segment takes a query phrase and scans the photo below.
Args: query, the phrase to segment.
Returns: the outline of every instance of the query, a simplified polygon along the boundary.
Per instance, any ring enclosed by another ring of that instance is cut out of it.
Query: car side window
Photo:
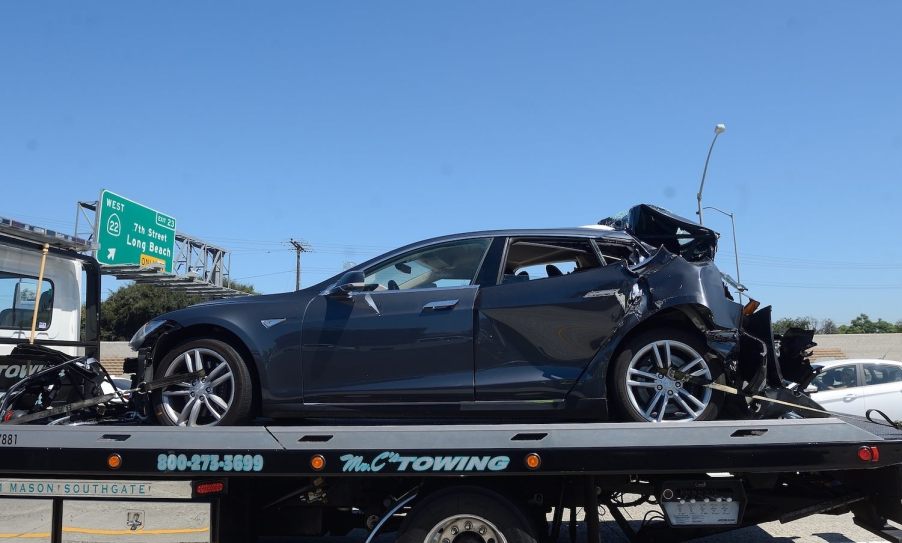
[[[466,286],[472,284],[476,276],[484,256],[491,242],[491,238],[478,238],[428,247],[399,257],[366,271],[364,283],[378,285],[377,290],[402,290],[418,288],[442,288]]]
[[[902,381],[902,368],[888,364],[865,364],[862,366],[864,377],[864,385],[874,385],[888,383],[898,382]]]
[[[626,245],[608,242],[602,239],[598,239],[596,242],[600,252],[605,261],[606,265],[618,262],[628,262],[630,257],[634,253],[634,249]]]
[[[819,391],[835,390],[858,386],[858,379],[855,365],[844,365],[825,369],[811,382]]]
[[[36,302],[38,306],[38,312],[36,326],[36,330],[45,330],[49,328],[52,315],[54,292],[53,283],[47,279],[43,280],[39,303],[37,297],[37,278],[20,276],[0,272],[0,328],[13,329],[27,329],[31,327],[33,313]]]
[[[543,279],[551,279],[599,267],[601,264],[594,248],[588,240],[560,238],[519,238],[511,241],[506,256],[502,277],[503,284]]]

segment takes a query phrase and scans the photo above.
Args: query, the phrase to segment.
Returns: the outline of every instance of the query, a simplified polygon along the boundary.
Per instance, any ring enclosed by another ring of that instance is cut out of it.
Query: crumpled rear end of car
[[[814,344],[812,330],[791,329],[780,337],[772,333],[771,306],[758,309],[758,302],[752,300],[744,306],[734,300],[724,279],[733,284],[714,264],[718,233],[655,206],[644,204],[632,208],[627,212],[599,222],[631,234],[649,246],[649,254],[629,269],[636,275],[630,311],[632,315],[624,323],[645,321],[664,311],[680,311],[705,336],[709,349],[723,360],[727,386],[735,390],[728,402],[739,416],[770,418],[785,416],[812,417],[826,416],[820,407],[802,392],[816,374],[807,357]]]

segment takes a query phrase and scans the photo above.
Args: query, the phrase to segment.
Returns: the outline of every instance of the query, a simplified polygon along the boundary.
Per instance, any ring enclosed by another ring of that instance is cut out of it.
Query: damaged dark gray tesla
[[[154,393],[153,408],[160,423],[175,425],[243,424],[257,417],[331,418],[335,417],[514,420],[534,419],[575,420],[677,421],[782,416],[819,416],[816,405],[800,392],[815,375],[804,354],[813,344],[811,331],[794,330],[780,339],[772,337],[769,308],[757,309],[757,301],[743,306],[733,300],[724,277],[714,263],[718,233],[653,206],[640,204],[623,215],[589,227],[478,232],[446,236],[408,245],[359,265],[338,276],[298,292],[212,302],[169,313],[151,321],[131,341],[140,354],[135,368],[148,380],[173,379],[177,382]]]

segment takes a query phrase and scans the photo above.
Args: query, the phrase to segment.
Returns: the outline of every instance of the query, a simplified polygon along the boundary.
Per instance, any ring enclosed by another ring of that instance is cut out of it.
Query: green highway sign
[[[174,218],[137,203],[107,190],[103,190],[100,195],[96,215],[96,238],[98,245],[96,257],[100,263],[110,265],[126,265],[131,264],[145,266],[157,265],[168,272],[172,272],[176,222]]]

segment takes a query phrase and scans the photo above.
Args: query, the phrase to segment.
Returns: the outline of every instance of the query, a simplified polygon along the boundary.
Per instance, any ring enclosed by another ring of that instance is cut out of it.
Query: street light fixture
[[[729,217],[731,221],[734,250],[736,273],[736,281],[739,286],[737,289],[739,294],[739,302],[742,303],[742,295],[744,287],[742,286],[740,274],[739,257],[737,241],[735,229],[735,221],[733,213],[729,213],[713,206],[707,206],[701,209],[711,209]]]
[[[699,224],[703,224],[702,201],[702,195],[707,171],[709,162],[713,149],[713,148],[718,136],[726,130],[725,124],[720,123],[715,125],[714,132],[715,133],[710,145],[705,162],[699,190],[697,194],[697,198],[698,208],[697,213],[699,217]]]

